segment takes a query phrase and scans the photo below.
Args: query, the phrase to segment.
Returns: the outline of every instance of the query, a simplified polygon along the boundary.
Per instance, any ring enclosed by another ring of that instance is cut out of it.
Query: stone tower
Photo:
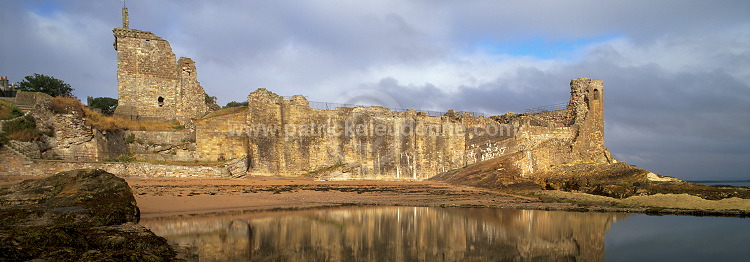
[[[135,120],[158,121],[162,122],[177,121],[184,123],[194,117],[203,115],[209,110],[205,100],[205,91],[197,80],[197,74],[195,64],[190,58],[183,57],[178,60],[172,51],[169,42],[148,31],[142,31],[129,28],[128,13],[127,8],[123,7],[122,27],[112,30],[115,37],[114,47],[118,55],[118,94],[119,104],[114,115]]]
[[[608,153],[608,151],[604,146],[604,92],[603,81],[594,79],[582,78],[572,80],[570,84],[571,90],[571,98],[568,107],[572,112],[575,117],[573,125],[578,127],[578,135],[575,139],[573,146],[573,151],[582,159],[601,162],[603,161],[610,162],[611,158]]]

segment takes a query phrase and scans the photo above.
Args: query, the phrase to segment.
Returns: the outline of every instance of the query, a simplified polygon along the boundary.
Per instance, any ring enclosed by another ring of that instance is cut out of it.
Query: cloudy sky
[[[153,32],[169,41],[177,56],[188,56],[197,62],[199,80],[210,95],[217,96],[220,104],[242,100],[256,88],[264,87],[281,95],[303,94],[310,100],[432,110],[454,109],[499,114],[568,101],[570,79],[588,77],[605,81],[606,144],[616,158],[660,174],[691,180],[750,179],[750,1],[636,0],[632,1],[486,0],[387,0],[371,1],[339,0],[210,1],[188,0],[128,0],[131,28]],[[113,48],[112,28],[121,26],[121,0],[4,0],[0,13],[0,73],[14,82],[34,73],[49,74],[72,85],[78,98],[105,96],[116,97],[116,54]]]

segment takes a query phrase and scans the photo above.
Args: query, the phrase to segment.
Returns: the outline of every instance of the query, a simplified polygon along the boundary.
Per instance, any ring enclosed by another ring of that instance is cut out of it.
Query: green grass
[[[18,108],[14,105],[4,102],[0,101],[0,120],[6,120],[21,116],[23,115],[23,114],[19,108]]]
[[[6,144],[10,140],[14,140],[27,142],[36,141],[42,137],[42,133],[36,129],[36,123],[33,117],[27,116],[22,118],[12,121],[4,123],[3,127],[2,134],[0,134],[0,143]]]

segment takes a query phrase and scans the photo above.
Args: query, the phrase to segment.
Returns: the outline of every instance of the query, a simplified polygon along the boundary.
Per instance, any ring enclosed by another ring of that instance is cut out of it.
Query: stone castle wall
[[[360,178],[385,178],[424,179],[447,170],[464,166],[467,162],[463,153],[466,147],[465,130],[467,126],[457,119],[424,116],[415,111],[397,112],[378,107],[339,108],[335,110],[312,109],[304,96],[294,96],[289,101],[264,89],[259,89],[248,96],[249,105],[248,110],[234,114],[199,120],[197,124],[197,150],[203,160],[213,161],[248,155],[249,161],[249,173],[256,175],[298,175],[344,163]],[[484,131],[485,125],[498,124],[487,118],[470,125]],[[491,135],[485,134],[472,139],[479,141]]]
[[[611,161],[603,144],[603,115],[601,103],[603,88],[601,81],[582,78],[571,81],[571,99],[566,109],[541,113],[501,116],[501,120],[448,113],[441,117],[426,116],[414,110],[399,112],[377,107],[338,108],[334,110],[312,109],[304,96],[294,96],[287,100],[265,89],[259,89],[248,96],[248,109],[234,114],[202,119],[197,122],[197,153],[202,160],[212,161],[248,156],[248,172],[254,175],[299,175],[346,163],[342,171],[347,177],[373,179],[409,179],[422,180],[452,169],[518,152],[523,156],[517,164],[525,175],[559,164],[577,161]]]
[[[119,104],[116,110],[116,115],[132,119],[154,121],[176,121],[185,122],[194,117],[203,115],[209,110],[205,102],[205,92],[197,80],[197,73],[194,62],[189,58],[181,57],[178,61],[168,42],[150,32],[126,28],[114,28],[115,43],[114,47],[118,55],[118,98]]]
[[[15,99],[15,103],[17,104],[24,105],[28,105],[32,106],[38,103],[43,101],[52,99],[53,98],[49,95],[44,93],[36,92],[18,91],[16,96]]]
[[[162,145],[180,145],[189,142],[194,141],[195,139],[194,135],[189,132],[183,131],[146,131],[126,130],[124,134],[125,138],[131,136],[136,141],[141,144]]]
[[[281,175],[296,176],[333,168],[335,172],[326,175],[331,179],[398,179],[423,180],[444,172],[491,159],[515,155],[514,163],[526,177],[557,164],[576,162],[613,162],[603,144],[603,86],[600,81],[582,78],[571,81],[571,98],[566,109],[532,114],[509,114],[488,118],[450,112],[441,117],[428,116],[414,110],[400,112],[378,107],[338,108],[334,110],[312,109],[304,96],[294,96],[287,100],[265,89],[259,89],[248,96],[248,107],[236,113],[200,119],[196,123],[195,132],[101,131],[91,128],[77,112],[55,113],[49,109],[50,99],[42,99],[36,103],[33,115],[40,131],[53,133],[46,141],[28,142],[12,141],[8,146],[32,158],[59,159],[66,161],[33,160],[36,167],[23,166],[28,170],[54,172],[72,168],[97,167],[118,174],[133,172],[147,176],[203,176],[202,171],[212,177],[247,175]],[[154,160],[177,161],[231,161],[232,168],[211,169],[163,165],[80,162],[75,161],[101,161],[129,153]]]
[[[248,155],[247,136],[246,113],[240,113],[221,116],[205,119],[196,123],[196,140],[203,141],[196,144],[197,151],[203,154],[210,152],[212,160],[225,160],[238,158]],[[205,160],[209,157],[203,157]]]
[[[179,177],[188,178],[192,177],[209,178],[223,178],[244,175],[244,173],[235,170],[242,170],[246,169],[245,162],[237,161],[218,166],[189,166],[165,165],[137,162],[130,163],[112,162],[78,161],[52,160],[28,159],[18,154],[7,148],[0,148],[0,157],[3,161],[0,162],[0,174],[12,176],[43,176],[74,169],[82,169],[95,168],[102,169],[121,177]]]

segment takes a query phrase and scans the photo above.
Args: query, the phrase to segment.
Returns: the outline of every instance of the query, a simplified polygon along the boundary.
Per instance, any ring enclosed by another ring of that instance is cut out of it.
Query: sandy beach
[[[253,211],[358,205],[425,206],[450,206],[512,208],[543,208],[562,209],[574,207],[568,203],[543,203],[538,199],[512,195],[490,190],[470,187],[456,186],[438,182],[425,181],[417,182],[391,181],[314,181],[310,179],[263,177],[251,177],[238,179],[191,179],[169,178],[126,178],[133,191],[144,218],[153,217],[213,213],[235,211]]]
[[[366,180],[344,181],[317,181],[307,178],[260,177],[215,179],[193,178],[153,178],[125,177],[132,190],[143,218],[150,218],[232,212],[255,211],[273,211],[357,205],[400,206],[480,207],[495,208],[526,209],[648,213],[657,211],[664,214],[746,216],[750,208],[750,200],[734,198],[718,200],[706,200],[685,194],[679,195],[666,195],[636,196],[624,199],[553,190],[538,191],[534,197],[514,195],[495,190],[466,186],[455,185],[434,181],[382,181]],[[42,178],[35,176],[0,176],[0,185],[15,183],[28,179]]]

